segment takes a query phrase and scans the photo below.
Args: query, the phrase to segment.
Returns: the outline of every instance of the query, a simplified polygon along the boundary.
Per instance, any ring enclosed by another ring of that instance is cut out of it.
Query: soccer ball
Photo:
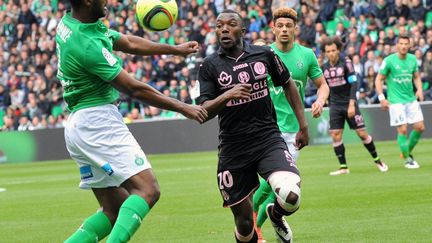
[[[139,0],[136,4],[136,16],[139,23],[144,29],[151,31],[163,31],[167,29],[176,21],[178,14],[178,8],[176,0]]]

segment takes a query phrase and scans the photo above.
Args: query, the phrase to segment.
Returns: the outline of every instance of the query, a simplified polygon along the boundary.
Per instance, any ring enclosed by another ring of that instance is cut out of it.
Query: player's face
[[[338,49],[337,48],[336,44],[333,43],[332,45],[326,45],[325,48],[325,54],[328,60],[332,63],[336,63],[338,61],[339,57],[339,53],[340,53]]]
[[[216,23],[216,30],[215,30],[218,41],[222,48],[227,50],[232,49],[240,45],[245,29],[242,25],[242,23],[238,15],[233,13],[223,13],[218,16]]]
[[[273,34],[274,32],[276,38],[276,42],[278,42],[282,44],[292,43],[294,39],[295,36],[296,24],[293,19],[289,18],[278,18],[275,23],[273,29]]]
[[[106,16],[107,10],[106,8],[107,0],[93,0],[90,6],[91,14],[96,17],[98,18],[102,18],[102,17]]]
[[[402,55],[406,55],[407,54],[410,47],[410,43],[408,39],[399,39],[397,43],[397,48],[398,52]]]

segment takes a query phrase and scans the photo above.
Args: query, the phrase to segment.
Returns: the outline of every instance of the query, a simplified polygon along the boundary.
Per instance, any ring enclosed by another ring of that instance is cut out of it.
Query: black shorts
[[[348,105],[344,106],[337,106],[339,105],[330,106],[330,130],[336,130],[343,129],[346,120],[349,125],[350,129],[357,130],[365,127],[365,124],[359,108],[357,104],[355,106],[355,116],[352,118],[348,118],[347,112],[348,110]]]
[[[250,154],[237,157],[220,157],[218,165],[217,176],[219,189],[224,201],[223,204],[224,207],[230,207],[241,202],[257,189],[259,185],[259,181],[258,174],[266,180],[273,173],[279,171],[289,171],[299,175],[299,172],[294,161],[289,153],[285,143],[282,140],[272,145]]]

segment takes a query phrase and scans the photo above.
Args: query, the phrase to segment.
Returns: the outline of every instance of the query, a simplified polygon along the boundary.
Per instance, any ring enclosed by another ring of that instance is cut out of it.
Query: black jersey
[[[328,62],[324,63],[322,67],[323,74],[329,86],[330,90],[330,105],[347,105],[350,99],[356,99],[355,94],[357,87],[357,79],[353,64],[347,56],[345,59],[340,58],[338,62],[333,66]]]
[[[244,43],[243,53],[237,58],[228,57],[221,47],[217,52],[205,58],[199,69],[198,78],[200,86],[200,96],[196,101],[200,104],[207,100],[212,100],[230,89],[237,84],[242,83],[248,83],[252,85],[252,91],[249,99],[233,100],[229,101],[218,115],[220,131],[219,134],[219,156],[234,157],[246,154],[271,144],[282,139],[277,124],[275,111],[269,93],[267,85],[267,75],[269,74],[272,78],[275,86],[281,86],[290,80],[290,74],[287,68],[275,53],[268,46],[257,46]]]

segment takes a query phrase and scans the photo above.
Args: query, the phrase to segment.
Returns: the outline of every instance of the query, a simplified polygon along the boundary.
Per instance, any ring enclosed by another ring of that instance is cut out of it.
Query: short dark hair
[[[398,40],[404,39],[408,40],[409,43],[410,41],[410,37],[406,34],[402,34],[398,36],[397,41],[398,42],[400,41]]]
[[[83,2],[83,0],[69,0],[73,8],[74,7],[79,7]]]
[[[275,10],[273,14],[273,22],[277,22],[275,21],[279,18],[288,18],[292,19],[296,24],[297,22],[297,13],[294,9],[287,7],[280,7]]]
[[[325,52],[325,47],[328,46],[335,44],[338,50],[340,51],[342,48],[343,44],[341,40],[338,36],[333,36],[335,37],[329,37],[323,40],[321,44],[321,48],[322,52]]]
[[[235,10],[229,9],[225,9],[218,15],[226,13],[230,14],[234,14],[238,16],[242,27],[244,27],[244,24],[242,16],[237,12]]]

